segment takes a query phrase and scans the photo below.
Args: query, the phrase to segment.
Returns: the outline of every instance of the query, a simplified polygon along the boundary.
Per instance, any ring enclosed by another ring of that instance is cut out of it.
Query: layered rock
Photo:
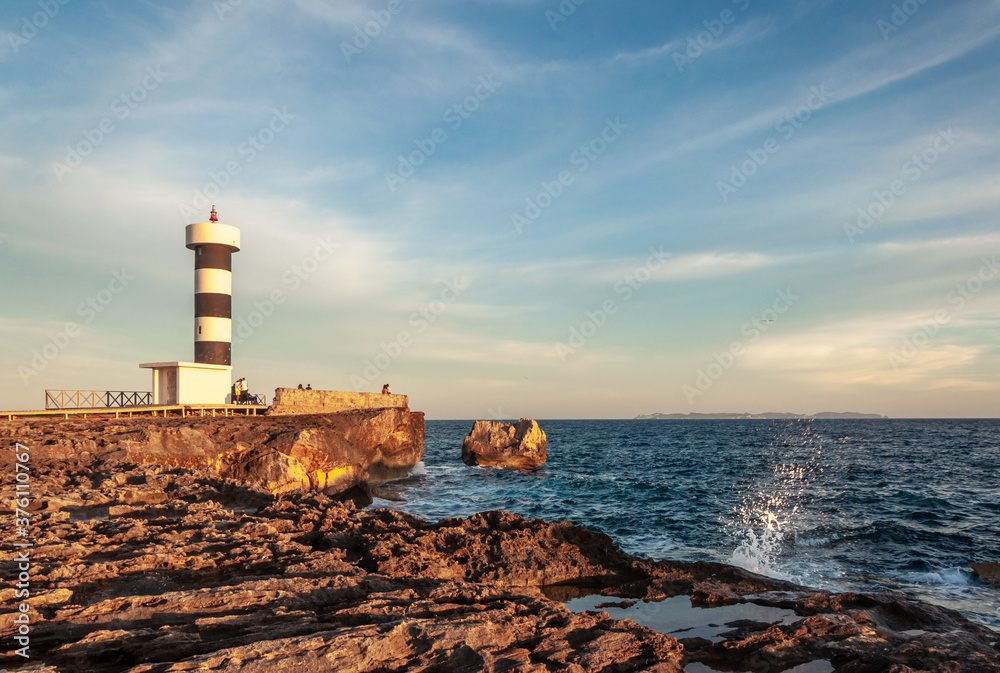
[[[33,447],[36,456],[48,460],[63,460],[78,457],[191,469],[210,468],[223,476],[244,481],[273,494],[300,489],[320,490],[332,494],[371,482],[375,483],[407,473],[422,457],[424,434],[424,414],[404,408],[386,408],[307,416],[254,416],[64,420],[42,419],[13,421],[0,424],[0,437],[8,437]]]
[[[774,672],[820,658],[839,671],[921,671],[967,673],[1000,669],[994,634],[951,611],[894,596],[826,595],[715,563],[647,562],[622,553],[607,536],[565,523],[548,523],[498,511],[433,523],[391,510],[357,511],[352,503],[335,502],[318,491],[266,494],[209,470],[131,463],[124,452],[79,454],[53,460],[32,445],[30,553],[30,660],[9,654],[0,667],[54,671],[125,671],[132,673],[179,671],[602,671],[678,673],[695,660],[721,670]],[[564,599],[594,592],[631,603],[684,596],[699,607],[748,602],[793,610],[791,618],[779,623],[735,621],[718,642],[662,634],[602,611],[573,614],[561,604]],[[13,645],[12,611],[0,621],[0,640]],[[3,605],[17,605],[14,587],[0,588]]]
[[[547,461],[547,438],[535,420],[523,418],[516,423],[507,423],[491,421],[476,421],[472,429],[463,442],[462,459],[466,465],[474,465],[527,470],[536,469]]]

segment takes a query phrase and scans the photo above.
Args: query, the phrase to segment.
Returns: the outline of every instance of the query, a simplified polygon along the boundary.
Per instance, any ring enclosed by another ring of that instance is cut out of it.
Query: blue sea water
[[[404,502],[376,501],[376,505],[394,507],[433,521],[497,508],[551,521],[566,520],[609,535],[626,552],[654,559],[719,561],[826,590],[896,591],[959,610],[970,618],[1000,630],[1000,587],[980,586],[968,569],[969,562],[1000,560],[1000,420],[653,421],[637,420],[555,420],[539,422],[548,437],[548,463],[536,472],[522,472],[465,466],[460,459],[462,441],[472,427],[472,421],[428,421],[423,465],[394,487]]]

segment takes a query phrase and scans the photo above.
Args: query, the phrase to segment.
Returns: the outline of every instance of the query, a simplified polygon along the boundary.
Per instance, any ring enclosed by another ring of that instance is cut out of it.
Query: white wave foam
[[[937,586],[969,586],[971,577],[963,570],[959,568],[951,568],[935,572],[909,573],[904,576],[906,580],[915,584]]]
[[[425,463],[422,461],[418,461],[409,472],[407,476],[410,477],[418,477],[427,475],[427,469]]]

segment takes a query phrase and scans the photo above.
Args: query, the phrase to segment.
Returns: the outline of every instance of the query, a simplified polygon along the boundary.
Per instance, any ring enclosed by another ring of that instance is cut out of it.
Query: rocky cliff
[[[194,469],[208,468],[225,477],[246,482],[269,493],[282,493],[300,489],[325,491],[331,495],[368,482],[377,482],[404,475],[422,456],[424,436],[424,414],[394,407],[312,415],[110,419],[22,420],[0,423],[0,436],[30,446],[39,460],[54,461],[79,459]]]

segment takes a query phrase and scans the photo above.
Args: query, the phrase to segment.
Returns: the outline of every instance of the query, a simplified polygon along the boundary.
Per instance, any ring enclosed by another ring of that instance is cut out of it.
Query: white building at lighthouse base
[[[231,393],[233,366],[186,362],[141,363],[138,367],[152,370],[152,404],[157,405],[202,404],[226,404]]]

